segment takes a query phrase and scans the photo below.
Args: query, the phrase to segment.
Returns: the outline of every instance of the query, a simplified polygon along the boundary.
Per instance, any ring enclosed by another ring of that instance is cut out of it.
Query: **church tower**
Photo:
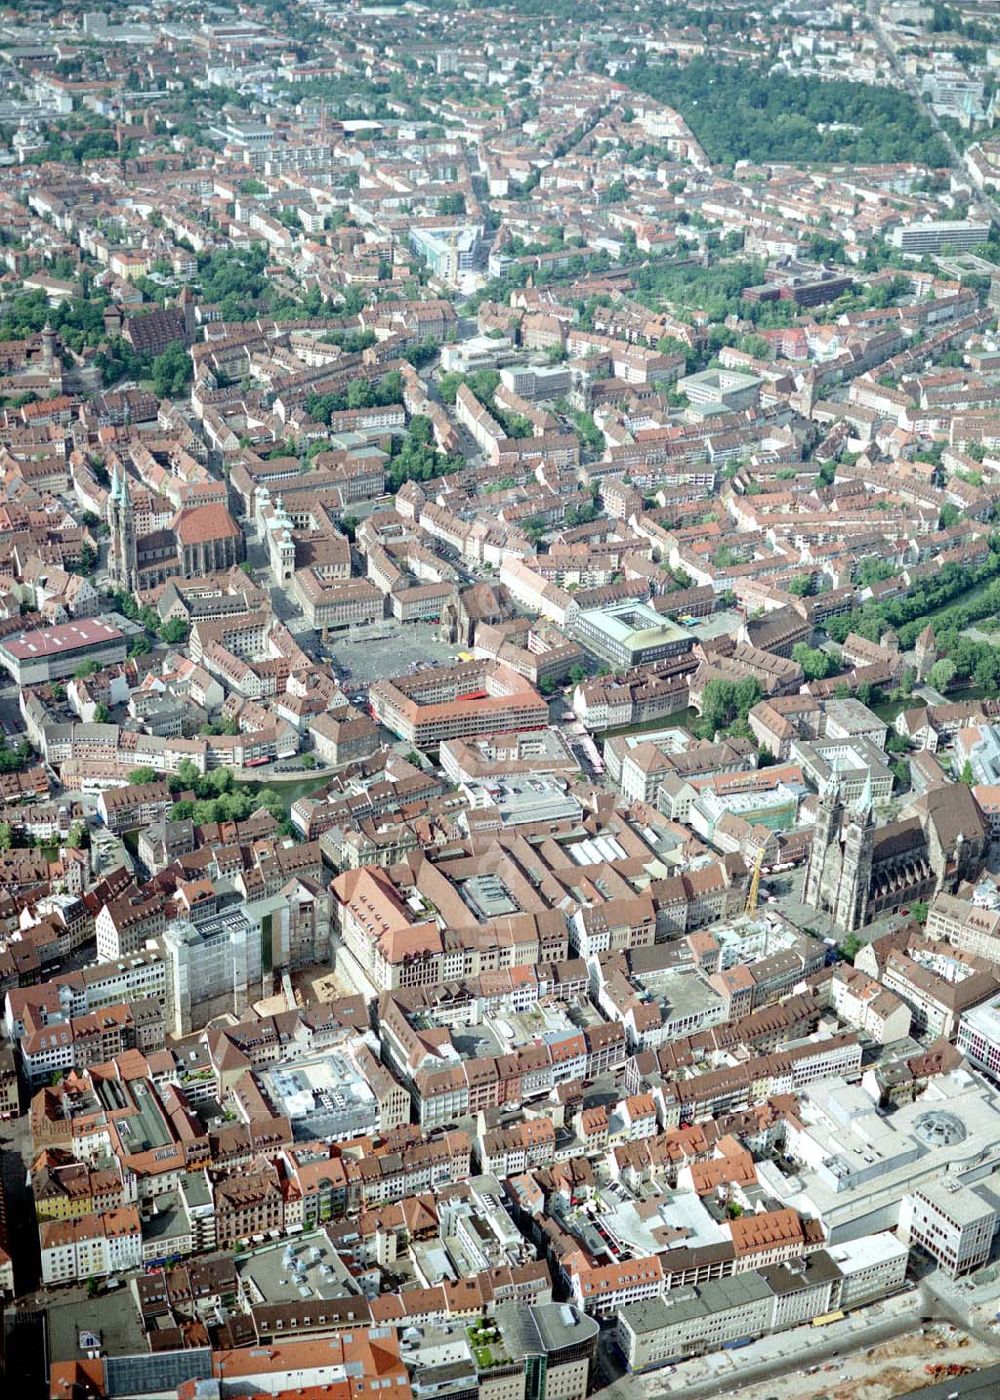
[[[194,298],[189,286],[185,285],[178,298],[178,307],[184,319],[184,327],[185,341],[188,346],[193,345],[197,336],[197,328]]]
[[[872,812],[871,778],[870,774],[861,795],[851,809],[849,821],[845,829],[842,866],[834,913],[835,923],[847,932],[854,932],[867,922],[872,870],[875,828]]]
[[[138,584],[137,547],[134,512],[125,477],[115,465],[113,470],[108,505],[108,520],[111,542],[109,570],[115,586],[129,593],[135,594]]]
[[[838,845],[843,815],[843,805],[840,800],[836,782],[832,781],[826,785],[818,803],[814,831],[807,864],[803,895],[804,903],[817,910],[822,910],[826,903],[824,896],[824,877],[829,856],[834,847]]]

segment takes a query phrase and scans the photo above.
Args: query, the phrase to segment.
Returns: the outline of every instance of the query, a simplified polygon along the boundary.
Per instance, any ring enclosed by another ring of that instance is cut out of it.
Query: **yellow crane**
[[[758,851],[754,866],[744,912],[748,916],[754,916],[757,912],[760,882],[764,853],[763,845]]]

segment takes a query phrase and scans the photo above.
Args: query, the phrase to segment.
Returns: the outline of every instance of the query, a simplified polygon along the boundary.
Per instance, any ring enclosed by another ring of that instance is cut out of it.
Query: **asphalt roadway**
[[[1000,1365],[992,1368],[949,1380],[906,1393],[899,1400],[939,1400],[946,1400],[957,1394],[964,1400],[995,1400],[1000,1393]]]

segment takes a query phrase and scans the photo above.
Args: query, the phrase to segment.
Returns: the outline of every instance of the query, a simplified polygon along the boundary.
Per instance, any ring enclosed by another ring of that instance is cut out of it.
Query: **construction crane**
[[[752,917],[756,914],[758,905],[760,880],[764,855],[764,849],[762,845],[759,850],[755,861],[749,889],[744,911],[745,915]]]

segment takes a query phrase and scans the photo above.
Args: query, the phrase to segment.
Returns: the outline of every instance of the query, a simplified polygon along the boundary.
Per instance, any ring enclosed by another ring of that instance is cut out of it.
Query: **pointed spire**
[[[853,815],[864,820],[868,818],[872,810],[874,800],[873,796],[872,777],[870,766],[862,790],[852,807]]]

